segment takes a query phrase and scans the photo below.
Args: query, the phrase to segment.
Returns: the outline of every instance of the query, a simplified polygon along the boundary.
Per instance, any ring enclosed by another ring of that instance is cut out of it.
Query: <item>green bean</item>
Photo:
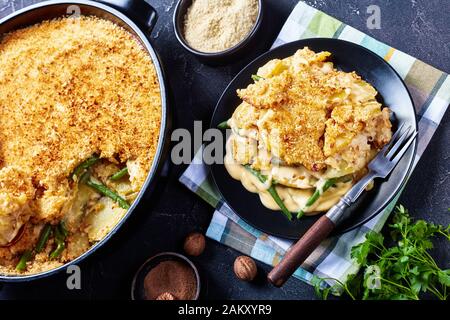
[[[129,209],[130,206],[127,201],[114,192],[104,185],[102,184],[96,183],[90,180],[89,179],[86,183],[88,186],[100,193],[110,198],[114,201],[118,203],[121,208],[125,209]]]
[[[32,252],[30,250],[26,250],[22,255],[17,265],[16,266],[16,270],[20,271],[24,271],[26,268],[26,263],[30,260],[32,256]]]
[[[305,207],[309,207],[315,203],[320,196],[321,195],[321,191],[318,189],[316,189],[313,194],[307,201],[305,205]]]
[[[67,237],[68,235],[68,230],[66,229],[64,221],[61,221],[59,225],[60,232],[65,236],[63,237]]]
[[[267,189],[267,190],[277,204],[280,208],[283,214],[290,220],[292,219],[292,215],[290,211],[288,210],[283,201],[279,196],[273,184]],[[267,182],[267,177],[262,174],[257,170],[254,169],[249,166],[251,165],[245,165],[244,167],[256,177],[263,183]]]
[[[304,216],[305,212],[302,210],[300,210],[297,214],[297,219],[299,219]]]
[[[53,259],[53,260],[58,258],[64,250],[65,248],[65,243],[57,243],[57,245],[56,249],[52,252],[51,253],[49,257],[51,258],[49,259]]]
[[[252,168],[251,166],[247,164],[248,165],[244,165],[245,168],[255,176],[263,183],[265,183],[267,181],[267,177],[265,175],[261,174],[261,172]]]
[[[72,176],[72,178],[75,176],[79,177],[81,175],[89,168],[100,160],[101,159],[97,156],[95,155],[87,159],[77,166],[73,172],[71,176]]]
[[[326,181],[321,188],[316,188],[315,192],[313,194],[307,201],[304,207],[297,213],[297,217],[298,219],[302,217],[305,213],[305,210],[313,205],[323,193],[336,183],[337,179],[333,178],[327,180]]]
[[[113,174],[110,178],[111,180],[115,181],[120,179],[126,175],[127,173],[128,175],[128,169],[129,168],[125,167],[124,168]]]
[[[220,129],[229,129],[230,127],[227,122],[229,121],[227,120],[228,121],[224,121],[220,123],[217,127]]]
[[[83,173],[79,179],[79,183],[85,184],[90,177],[90,173],[87,171]]]
[[[50,253],[50,257],[51,259],[55,259],[59,257],[65,248],[65,240],[68,233],[62,222],[54,228],[55,241],[57,245],[56,249],[52,252]]]
[[[35,248],[35,251],[38,253],[42,252],[43,248],[44,249],[47,242],[51,234],[52,230],[52,228],[50,224],[46,224],[42,230],[40,236],[40,237]]]
[[[263,77],[256,75],[252,75],[251,77],[255,82],[265,79]]]
[[[267,190],[277,204],[280,208],[283,213],[286,217],[286,218],[290,220],[292,219],[292,215],[290,211],[288,210],[283,201],[279,196],[273,184],[271,187],[267,189]]]

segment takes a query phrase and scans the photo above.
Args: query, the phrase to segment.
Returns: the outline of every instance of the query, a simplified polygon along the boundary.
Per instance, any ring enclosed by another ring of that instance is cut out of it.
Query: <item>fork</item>
[[[272,284],[278,287],[282,286],[295,271],[310,255],[331,232],[335,227],[350,215],[346,210],[350,206],[355,202],[366,188],[370,182],[377,178],[386,178],[398,163],[416,137],[417,133],[410,125],[403,131],[404,125],[403,123],[392,137],[390,142],[385,146],[381,150],[373,160],[368,164],[369,172],[347,192],[345,196],[324,215],[316,221],[300,239],[287,252],[284,257],[278,265],[274,267],[267,277]]]

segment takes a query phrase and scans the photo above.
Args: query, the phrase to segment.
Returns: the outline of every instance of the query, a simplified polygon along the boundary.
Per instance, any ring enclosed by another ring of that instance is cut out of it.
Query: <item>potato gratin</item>
[[[108,21],[92,17],[58,19],[45,22],[4,35],[0,43],[0,274],[36,273],[54,268],[81,255],[93,244],[102,239],[122,218],[144,184],[156,152],[161,123],[161,102],[159,85],[155,69],[149,55],[135,38],[124,29]]]
[[[270,209],[281,210],[290,218],[293,212],[299,217],[305,214],[315,214],[329,209],[349,190],[354,183],[366,173],[368,163],[391,138],[390,110],[376,101],[377,91],[354,72],[348,73],[336,70],[327,59],[331,54],[327,52],[315,53],[306,47],[287,59],[270,61],[258,70],[257,75],[252,76],[255,82],[244,89],[238,90],[239,97],[243,100],[227,123],[232,130],[232,134],[228,140],[225,166],[232,177],[241,181],[245,188],[251,192],[258,193],[263,204]]]

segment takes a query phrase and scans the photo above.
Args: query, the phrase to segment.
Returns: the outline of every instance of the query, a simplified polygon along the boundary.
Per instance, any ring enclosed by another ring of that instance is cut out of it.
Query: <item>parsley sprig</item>
[[[395,245],[388,246],[385,241],[384,236],[375,232],[368,233],[364,242],[353,247],[350,256],[363,267],[358,274],[349,276],[345,284],[335,279],[313,278],[312,283],[320,297],[326,299],[330,292],[344,291],[351,299],[410,300],[418,300],[427,292],[441,300],[449,299],[450,279],[450,269],[441,269],[428,251],[433,248],[432,238],[436,236],[443,236],[450,242],[450,225],[446,227],[427,222],[423,220],[413,221],[404,207],[400,205],[396,209],[393,219],[393,223],[389,225],[391,238]],[[326,287],[322,284],[327,280],[334,280],[335,285]]]

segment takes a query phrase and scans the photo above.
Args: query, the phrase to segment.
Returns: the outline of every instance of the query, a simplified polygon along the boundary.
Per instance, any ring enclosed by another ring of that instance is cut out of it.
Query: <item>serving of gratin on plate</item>
[[[367,165],[391,138],[392,134],[390,116],[390,110],[376,100],[377,90],[354,72],[338,71],[328,59],[332,53],[325,51],[315,52],[306,47],[299,50],[292,56],[282,59],[275,59],[262,66],[253,77],[254,83],[237,92],[242,101],[233,114],[222,126],[230,127],[232,131],[226,145],[225,168],[234,179],[239,180],[248,191],[259,194],[262,204],[269,209],[280,210],[290,219],[294,216],[299,218],[303,215],[312,215],[326,211],[336,204],[357,181],[367,173]]]
[[[0,274],[34,274],[55,268],[78,257],[107,235],[124,216],[145,182],[157,149],[161,120],[161,100],[159,83],[152,59],[133,35],[112,22],[98,18],[82,16],[78,18],[64,18],[47,21],[4,35],[0,45]]]

